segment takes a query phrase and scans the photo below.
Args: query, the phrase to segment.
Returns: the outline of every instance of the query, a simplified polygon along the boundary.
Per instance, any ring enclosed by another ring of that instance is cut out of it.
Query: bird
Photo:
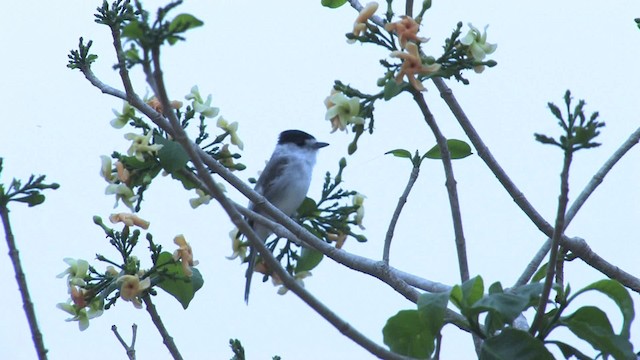
[[[300,130],[287,130],[280,133],[277,143],[270,159],[257,180],[254,190],[288,216],[292,216],[305,199],[309,188],[318,150],[330,144],[317,141],[312,135]],[[250,287],[257,254],[252,246],[248,258],[248,266],[246,277],[244,300],[248,303]],[[264,242],[271,234],[271,230],[264,226],[250,221],[250,224],[260,240]],[[250,202],[248,208],[266,217],[263,211]]]

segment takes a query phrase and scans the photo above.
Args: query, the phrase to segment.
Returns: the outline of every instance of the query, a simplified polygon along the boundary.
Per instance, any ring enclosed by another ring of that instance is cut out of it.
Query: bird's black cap
[[[299,130],[286,130],[281,133],[279,137],[278,144],[284,144],[289,143],[301,146],[308,144],[309,140],[315,140],[315,137],[303,131]],[[329,145],[327,143],[315,142],[314,147],[319,148]]]

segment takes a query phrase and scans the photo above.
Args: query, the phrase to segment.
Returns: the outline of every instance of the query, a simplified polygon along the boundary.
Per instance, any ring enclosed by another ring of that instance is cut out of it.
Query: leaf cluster
[[[559,120],[558,124],[562,129],[564,133],[557,140],[552,137],[538,133],[534,134],[536,140],[544,144],[549,144],[557,146],[567,152],[574,152],[579,150],[597,147],[601,145],[593,140],[600,134],[599,129],[606,124],[597,120],[599,113],[594,111],[588,119],[584,112],[585,101],[580,99],[578,103],[572,110],[571,105],[572,99],[570,91],[568,89],[564,95],[564,99],[566,110],[566,120],[558,106],[550,102],[548,104],[549,109],[554,116]]]
[[[96,254],[96,259],[113,266],[118,274],[114,276],[109,270],[98,272],[94,267],[90,267],[90,275],[85,280],[87,284],[79,286],[84,290],[86,303],[90,303],[97,297],[105,300],[105,310],[114,305],[120,297],[120,292],[118,280],[122,275],[140,275],[140,279],[150,278],[152,287],[145,291],[153,295],[157,294],[153,286],[161,288],[178,300],[186,310],[194,295],[203,285],[203,279],[199,271],[195,268],[191,269],[193,273],[190,277],[185,274],[180,261],[175,260],[172,254],[162,250],[162,246],[154,243],[152,233],[147,233],[145,237],[148,243],[149,255],[153,265],[149,269],[143,270],[139,258],[133,255],[134,249],[139,243],[141,232],[137,229],[132,231],[128,225],[124,225],[122,231],[118,231],[105,225],[100,217],[94,215],[94,223],[103,230],[108,241],[117,251],[121,259],[117,261],[100,254]]]
[[[45,201],[45,196],[42,192],[42,190],[51,189],[55,190],[59,188],[59,184],[55,183],[47,184],[45,181],[46,175],[37,176],[31,175],[23,186],[22,181],[14,178],[5,190],[5,185],[0,183],[0,206],[6,208],[9,202],[14,201],[28,204],[29,207],[37,206]],[[3,166],[3,158],[0,158],[0,175],[2,174]]]
[[[536,337],[520,326],[516,326],[516,320],[528,309],[536,306],[542,292],[543,284],[537,282],[504,290],[499,282],[491,284],[486,295],[482,278],[477,276],[443,293],[425,293],[420,296],[417,310],[402,310],[388,320],[383,330],[384,341],[393,352],[418,358],[430,358],[439,345],[441,329],[448,323],[445,316],[449,302],[455,306],[467,321],[470,331],[484,341],[480,351],[480,359],[554,359],[547,347],[553,345],[557,346],[567,359],[574,357],[582,360],[592,359],[569,344],[547,338],[554,329],[565,327],[581,339],[587,342],[605,358],[611,356],[616,359],[635,359],[630,338],[630,324],[634,317],[633,302],[627,290],[615,280],[602,280],[588,286],[569,297],[571,291],[569,286],[564,293],[566,297],[558,302],[553,302],[554,308],[544,315],[544,327]],[[594,306],[582,306],[569,315],[562,315],[577,297],[588,291],[598,291],[613,300],[623,314],[623,324],[619,334],[614,331],[606,313]],[[484,315],[484,322],[480,320]]]

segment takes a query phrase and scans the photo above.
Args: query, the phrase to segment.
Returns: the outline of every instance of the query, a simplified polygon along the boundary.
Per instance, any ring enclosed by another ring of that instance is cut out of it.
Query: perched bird
[[[270,159],[258,179],[254,189],[268,200],[273,205],[289,216],[294,214],[305,198],[310,185],[313,167],[315,166],[317,150],[330,144],[319,142],[311,135],[299,130],[286,130],[281,133],[274,151]],[[245,302],[248,302],[250,287],[256,259],[256,251],[252,246],[248,259],[248,268],[246,273]],[[249,222],[261,241],[265,241],[272,232],[264,226]],[[264,212],[256,208],[254,204],[250,203],[249,208],[264,216]]]

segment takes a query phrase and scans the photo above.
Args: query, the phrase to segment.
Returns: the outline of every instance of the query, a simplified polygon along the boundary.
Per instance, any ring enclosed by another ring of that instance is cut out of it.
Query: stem
[[[555,224],[547,269],[547,274],[545,280],[543,289],[536,313],[529,332],[534,335],[539,328],[546,311],[547,300],[548,301],[554,278],[560,245],[560,241],[565,227],[565,216],[568,203],[568,199],[569,187],[568,182],[570,165],[572,160],[573,150],[569,148],[565,150],[564,161],[561,176],[561,185]]]
[[[42,334],[39,329],[33,304],[30,297],[27,284],[26,277],[23,271],[19,256],[19,252],[16,245],[14,236],[11,229],[8,213],[7,203],[3,201],[0,205],[0,214],[3,224],[7,243],[9,251],[8,254],[12,262],[14,268],[15,276],[23,302],[23,306],[28,322],[35,348],[39,359],[42,360],[47,359],[47,350],[45,347]]]
[[[464,234],[462,225],[462,221],[456,183],[453,172],[450,155],[447,144],[447,140],[443,135],[437,125],[433,116],[429,109],[421,92],[411,87],[410,90],[423,115],[426,122],[433,132],[442,155],[442,161],[446,178],[446,185],[449,197],[455,236],[455,240],[461,280],[463,283],[469,279],[469,273]]]
[[[407,0],[405,6],[405,12],[406,16],[410,17],[414,16],[412,15],[413,11],[413,0]]]
[[[163,342],[175,360],[183,360],[182,356],[179,351],[172,338],[165,327],[157,311],[155,306],[152,302],[149,294],[145,294],[142,299],[145,304],[147,310],[151,317],[152,321],[158,330],[163,340]]]
[[[418,177],[419,173],[419,163],[418,165],[414,165],[407,184],[403,193],[399,199],[395,210],[390,222],[386,235],[384,244],[383,255],[383,260],[388,266],[389,262],[389,256],[391,243],[394,233],[395,228],[400,215],[404,206],[407,201],[408,196]]]

